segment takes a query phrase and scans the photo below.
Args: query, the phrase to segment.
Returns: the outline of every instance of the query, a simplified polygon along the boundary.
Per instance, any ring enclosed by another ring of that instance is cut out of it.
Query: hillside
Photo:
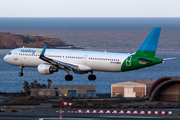
[[[46,45],[44,44],[48,44],[48,48],[54,48],[63,46],[67,46],[67,44],[63,41],[57,38],[48,36],[38,35],[21,35],[8,33],[4,33],[0,32],[0,49],[11,49],[25,46],[25,47],[42,48]]]

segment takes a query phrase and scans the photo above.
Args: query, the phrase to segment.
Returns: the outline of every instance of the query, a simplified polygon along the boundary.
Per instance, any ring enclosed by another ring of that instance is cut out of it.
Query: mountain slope
[[[0,48],[3,49],[11,49],[25,46],[26,47],[42,48],[46,45],[44,44],[48,44],[48,48],[53,48],[61,46],[67,46],[67,44],[63,41],[57,38],[48,36],[38,35],[21,35],[8,33],[4,33],[0,32]]]

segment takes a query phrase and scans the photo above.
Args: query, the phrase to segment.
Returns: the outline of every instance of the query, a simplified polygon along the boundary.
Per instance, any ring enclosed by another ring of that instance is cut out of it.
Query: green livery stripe
[[[162,59],[160,58],[153,57],[147,56],[149,57],[143,56],[144,57],[140,56],[139,56],[135,54],[135,55],[128,56],[123,62],[121,69],[121,71],[126,71],[138,69],[154,65],[162,62]]]
[[[134,54],[136,55],[143,56],[147,56],[154,57],[156,53],[155,51],[145,51],[139,50]]]

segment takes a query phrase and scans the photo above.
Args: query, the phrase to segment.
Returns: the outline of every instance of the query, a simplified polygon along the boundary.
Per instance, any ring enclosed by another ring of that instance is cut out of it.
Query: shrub
[[[53,108],[60,108],[60,104],[54,104],[50,107]]]
[[[2,105],[38,105],[41,103],[31,100],[26,99],[28,98],[22,97],[18,97],[20,98],[16,98],[9,100],[3,102]]]
[[[127,99],[122,97],[122,98],[119,99],[119,102],[128,102]]]
[[[10,111],[12,112],[18,112],[18,111],[14,109],[12,110]]]

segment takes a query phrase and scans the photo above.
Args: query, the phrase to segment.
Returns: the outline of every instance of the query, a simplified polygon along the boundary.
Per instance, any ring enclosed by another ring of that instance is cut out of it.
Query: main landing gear
[[[88,79],[91,81],[95,81],[96,80],[96,76],[94,74],[93,76],[93,71],[91,71],[91,75],[88,76]]]
[[[65,70],[68,74],[68,75],[65,76],[65,80],[68,81],[72,81],[73,80],[73,76],[69,74],[69,73],[69,69],[65,69]],[[95,81],[96,80],[96,76],[94,74],[93,76],[93,71],[91,71],[91,73],[88,77],[89,80],[91,81]]]
[[[24,66],[20,66],[21,70],[21,73],[20,71],[19,76],[23,76],[23,70]]]
[[[70,70],[66,69],[65,70],[68,74],[68,75],[65,76],[65,80],[68,81],[72,81],[73,80],[73,76],[71,75],[69,75],[69,71]]]
[[[72,81],[73,80],[73,76],[71,75],[66,75],[65,78],[66,81]]]

